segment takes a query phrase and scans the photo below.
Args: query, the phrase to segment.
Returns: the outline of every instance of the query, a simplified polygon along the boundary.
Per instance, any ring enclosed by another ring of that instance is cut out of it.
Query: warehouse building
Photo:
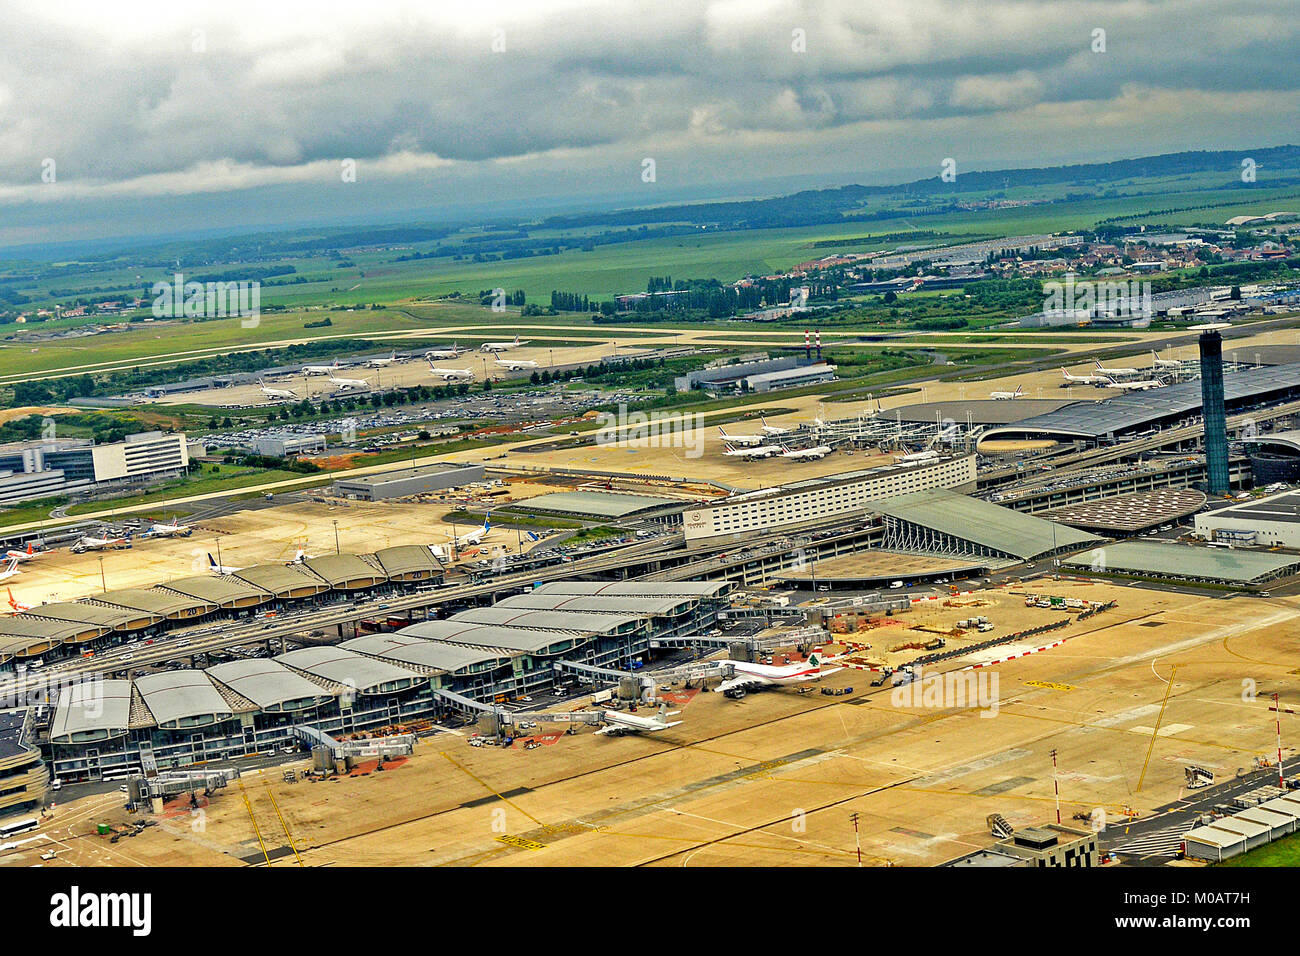
[[[1278,580],[1300,574],[1300,555],[1222,548],[1215,548],[1156,541],[1126,541],[1093,550],[1062,561],[1062,567],[1092,574],[1194,582],[1245,588],[1258,588]]]
[[[595,492],[585,491],[545,493],[512,505],[509,510],[582,519],[602,519],[619,520],[624,519],[657,520],[668,522],[679,520],[681,512],[692,503],[677,498],[608,491]]]
[[[837,367],[833,365],[819,363],[798,368],[755,374],[744,377],[739,384],[742,391],[761,393],[783,388],[799,387],[833,381]]]
[[[791,527],[837,515],[866,514],[872,501],[933,488],[945,488],[960,491],[974,490],[976,479],[976,459],[974,455],[956,455],[909,463],[898,463],[825,477],[804,480],[757,492],[748,492],[687,509],[682,513],[687,543],[766,529]]]
[[[1288,491],[1262,499],[1248,501],[1197,515],[1194,520],[1196,533],[1210,541],[1229,541],[1266,547],[1278,547],[1300,550],[1300,492]]]
[[[432,493],[484,481],[485,469],[482,464],[439,463],[432,465],[401,469],[379,474],[338,480],[333,485],[335,495],[367,501],[380,501]]]

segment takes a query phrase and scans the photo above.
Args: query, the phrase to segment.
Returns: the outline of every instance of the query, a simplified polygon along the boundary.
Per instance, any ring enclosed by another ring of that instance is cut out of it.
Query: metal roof
[[[1061,548],[1075,547],[1098,541],[1096,536],[1003,507],[942,489],[931,489],[867,503],[870,510],[977,544],[1003,554],[1028,560]]]
[[[329,584],[301,565],[263,564],[240,569],[234,576],[279,598],[304,589],[313,594],[323,592],[329,589]]]
[[[1200,410],[1202,401],[1200,380],[1194,380],[1146,392],[1126,394],[1098,402],[1072,404],[1053,412],[1028,418],[1011,425],[990,430],[981,437],[982,442],[999,436],[1000,431],[1009,437],[1027,432],[1095,439],[1140,428],[1170,419],[1178,419]],[[1224,373],[1225,405],[1261,399],[1276,393],[1300,391],[1300,363]]]
[[[1145,541],[1125,541],[1093,550],[1062,561],[1063,566],[1092,570],[1100,573],[1113,572],[1160,577],[1209,580],[1243,584],[1258,583],[1273,578],[1300,572],[1300,555],[1245,550],[1240,548],[1212,548],[1167,542]]]
[[[227,662],[207,668],[205,673],[265,710],[297,709],[330,699],[333,695],[286,666],[273,660],[247,659]],[[285,707],[294,703],[296,707]]]
[[[387,580],[387,576],[382,569],[364,560],[358,555],[347,553],[323,555],[306,559],[304,563],[309,569],[334,587],[350,584],[364,586],[381,583]]]
[[[284,665],[323,677],[331,681],[351,687],[364,694],[408,687],[424,679],[420,673],[338,647],[306,647],[279,655],[274,660]]]
[[[140,612],[165,617],[184,614],[200,614],[217,610],[217,605],[204,599],[198,599],[178,592],[153,589],[139,589],[131,588],[114,590],[95,595],[91,598],[96,602],[130,609]]]
[[[31,639],[36,638],[45,640],[66,641],[88,634],[97,636],[107,629],[96,625],[88,625],[77,622],[51,619],[45,619],[25,614],[0,619],[0,636]]]
[[[487,624],[496,624],[519,628],[561,630],[590,634],[607,634],[618,633],[641,622],[641,617],[615,614],[525,609],[502,607],[485,607],[467,610],[453,615],[451,620]]]
[[[974,424],[1006,424],[1055,411],[1067,405],[1078,403],[1078,399],[1039,399],[1022,397],[1014,400],[979,399],[967,401],[930,402],[899,406],[878,412],[874,417],[879,420],[892,420],[909,423],[933,424],[938,420],[965,424],[968,420]]]
[[[411,627],[395,633],[368,635],[342,642],[339,646],[349,650],[443,673],[459,671],[480,664],[490,664],[494,667],[508,662],[511,655],[432,640],[410,634]]]
[[[140,618],[140,614],[118,606],[110,606],[81,602],[53,602],[33,608],[30,615],[78,623],[88,627],[96,626],[112,630],[121,629]]]
[[[265,603],[274,597],[270,592],[255,586],[233,575],[221,575],[208,573],[169,581],[157,586],[224,607],[230,607],[238,604]]]
[[[651,496],[608,491],[594,492],[575,491],[544,494],[514,503],[511,507],[519,510],[538,511],[589,517],[621,518],[641,512],[676,505],[684,507],[696,503],[677,498]]]
[[[114,736],[126,733],[129,727],[133,684],[127,680],[92,680],[63,688],[59,695],[49,733],[51,742],[68,742],[76,734],[96,734],[102,736]]]
[[[662,616],[684,612],[697,603],[698,599],[694,597],[641,597],[610,595],[574,595],[531,593],[525,593],[500,600],[494,606],[548,611],[555,610],[600,613],[620,613],[626,615]]]
[[[390,578],[424,572],[422,576],[441,574],[443,569],[427,546],[413,545],[404,545],[380,549],[374,553],[374,558]]]
[[[1227,518],[1260,522],[1281,522],[1289,524],[1300,523],[1300,491],[1287,491],[1264,498],[1245,501],[1208,513],[1205,517],[1212,522],[1215,518]]]
[[[560,652],[552,648],[565,649],[586,642],[587,636],[569,631],[511,627],[449,619],[420,622],[399,630],[398,634],[455,644],[537,654]]]
[[[203,671],[185,669],[139,676],[135,680],[135,686],[159,727],[200,725],[230,718],[235,713],[226,700]]]
[[[1259,434],[1243,437],[1239,440],[1245,443],[1264,445],[1279,445],[1294,451],[1300,451],[1300,430],[1293,429],[1272,432],[1267,434]]]
[[[727,580],[710,581],[657,582],[637,581],[565,581],[547,582],[535,587],[531,593],[537,594],[592,595],[614,595],[638,597],[714,597],[727,593],[735,587],[734,582]]]

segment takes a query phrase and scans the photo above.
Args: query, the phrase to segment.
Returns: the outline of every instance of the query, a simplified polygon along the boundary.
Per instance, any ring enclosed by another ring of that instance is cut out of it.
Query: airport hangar
[[[1214,548],[1169,542],[1133,540],[1111,544],[1062,560],[1062,569],[1105,576],[1131,577],[1215,585],[1244,589],[1258,589],[1280,580],[1300,574],[1300,555],[1238,549]]]
[[[124,679],[90,680],[63,688],[53,708],[28,708],[25,760],[39,762],[36,746],[56,776],[65,780],[113,777],[142,770],[142,755],[162,769],[255,753],[295,742],[294,727],[310,726],[335,736],[447,716],[449,704],[436,693],[446,690],[486,704],[554,686],[560,678],[553,665],[559,661],[617,668],[649,651],[652,640],[697,637],[712,629],[733,587],[732,582],[558,582],[542,585],[525,596],[538,607],[501,604],[415,624],[392,633],[361,636],[332,646],[308,646],[272,657],[230,661],[202,669],[181,669]],[[0,765],[7,754],[0,726]]]

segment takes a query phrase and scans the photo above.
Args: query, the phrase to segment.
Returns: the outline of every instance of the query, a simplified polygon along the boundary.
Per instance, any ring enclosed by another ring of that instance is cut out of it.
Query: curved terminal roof
[[[233,575],[221,575],[209,573],[168,581],[158,587],[229,609],[246,607],[268,602],[274,598],[272,594]]]
[[[205,672],[213,679],[227,686],[265,711],[286,711],[299,710],[325,703],[335,695],[282,664],[272,660],[258,659],[247,659],[227,662],[207,668]]]
[[[495,606],[472,609],[457,613],[449,620],[485,624],[496,624],[516,628],[559,630],[585,634],[616,634],[635,629],[643,619],[639,616],[605,613],[544,610]]]
[[[1287,430],[1264,434],[1259,434],[1241,439],[1244,443],[1279,446],[1294,452],[1300,452],[1300,430]]]
[[[97,680],[80,683],[64,688],[59,695],[49,733],[52,743],[69,743],[105,739],[125,734],[129,730],[132,698],[132,683],[127,680]]]
[[[369,587],[385,582],[388,576],[378,567],[364,560],[358,555],[346,553],[338,553],[309,558],[304,561],[305,566],[334,588],[346,588]]]
[[[374,559],[390,579],[411,580],[420,580],[443,574],[443,569],[427,546],[407,545],[381,549],[374,553]]]
[[[415,671],[338,647],[306,647],[279,655],[274,660],[284,665],[322,677],[332,682],[355,688],[360,694],[371,694],[405,689],[428,679]]]
[[[404,630],[398,633],[367,635],[343,642],[339,646],[349,650],[390,660],[409,666],[436,673],[489,670],[509,663],[510,654],[440,642],[411,635]]]
[[[103,635],[113,631],[137,629],[148,626],[162,617],[154,615],[142,615],[138,612],[119,606],[110,606],[87,602],[53,602],[40,605],[28,613],[34,616],[78,623],[88,628],[98,627]]]
[[[573,631],[510,627],[448,619],[420,622],[401,629],[397,634],[438,641],[458,645],[499,650],[506,653],[519,652],[543,655],[555,654],[587,642],[588,636]]]
[[[104,592],[93,596],[94,602],[125,608],[160,618],[172,619],[199,616],[217,610],[218,606],[213,602],[172,591],[154,589],[122,589]]]
[[[514,596],[500,600],[493,606],[549,611],[556,610],[589,613],[658,616],[676,616],[685,613],[698,604],[698,599],[691,597],[636,597],[632,596],[548,594],[532,592]]]
[[[164,673],[149,674],[135,678],[135,685],[154,720],[161,729],[176,729],[204,726],[234,717],[233,708],[202,670],[177,670]]]
[[[299,565],[271,564],[262,564],[241,569],[234,576],[251,585],[274,595],[279,599],[295,596],[309,596],[329,590],[329,584],[317,575]]]
[[[1150,391],[1126,394],[1091,403],[1075,403],[1046,414],[1030,417],[1005,426],[990,429],[981,436],[981,441],[1030,435],[1090,439],[1098,439],[1180,419],[1200,411],[1202,401],[1200,380],[1194,380]],[[1225,404],[1230,408],[1235,404],[1249,403],[1287,394],[1300,394],[1300,363],[1224,373]]]

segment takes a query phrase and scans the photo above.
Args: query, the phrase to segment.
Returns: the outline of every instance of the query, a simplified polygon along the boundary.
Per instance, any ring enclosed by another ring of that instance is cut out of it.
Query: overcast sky
[[[762,195],[799,185],[880,182],[937,174],[945,156],[964,169],[1046,165],[1192,149],[1247,148],[1295,142],[1300,124],[1300,21],[1296,0],[705,0],[513,0],[465,2],[380,0],[225,0],[217,1],[0,0],[0,244],[336,221],[348,222],[460,216],[485,203],[523,213],[609,202],[651,204],[685,197]],[[641,182],[645,158],[655,159],[655,183]],[[356,182],[343,182],[343,160],[355,160]]]

